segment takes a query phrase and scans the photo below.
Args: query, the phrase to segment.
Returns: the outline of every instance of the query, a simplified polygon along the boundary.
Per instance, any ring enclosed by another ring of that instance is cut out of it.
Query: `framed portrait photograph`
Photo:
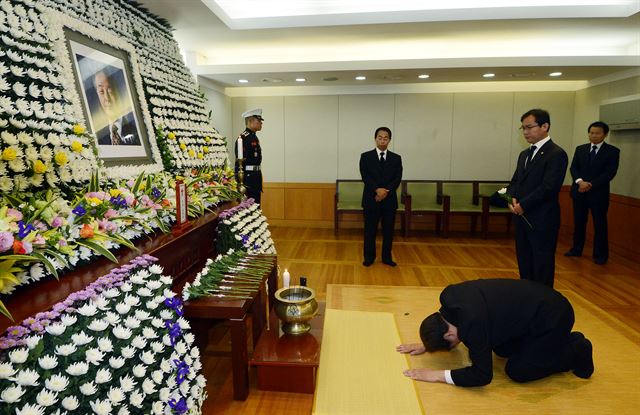
[[[148,135],[142,115],[127,52],[102,43],[70,30],[66,30],[69,51],[88,129],[96,135],[96,145],[98,156],[106,166],[115,166],[123,164],[145,164],[152,161]]]

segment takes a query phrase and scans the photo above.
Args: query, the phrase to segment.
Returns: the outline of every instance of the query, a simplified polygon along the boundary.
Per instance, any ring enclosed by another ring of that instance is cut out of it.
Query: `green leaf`
[[[14,207],[18,207],[24,201],[19,198],[8,194],[3,194],[4,198],[8,201],[10,205]]]
[[[51,274],[57,279],[59,279],[59,277],[54,265],[43,255],[39,253],[35,252],[34,251],[31,255],[39,259],[44,265]]]
[[[4,255],[0,258],[3,260],[26,261],[29,262],[36,262],[40,260],[30,255],[11,254],[13,255]]]
[[[156,216],[155,218],[154,218],[160,229],[163,233],[168,233],[169,231],[169,229],[160,218]]]
[[[144,171],[140,173],[140,174],[137,178],[132,189],[132,193],[137,194],[139,190],[141,184],[144,178]]]
[[[137,251],[138,249],[131,241],[119,235],[105,235],[105,238],[120,244],[129,248]]]
[[[119,262],[114,255],[107,249],[101,245],[97,243],[91,241],[85,240],[75,240],[76,244],[83,246],[107,258],[113,262],[117,264]]]
[[[55,258],[65,267],[69,267],[69,263],[68,262],[64,257],[64,256],[57,252],[51,249],[45,249],[44,252]]]
[[[0,313],[5,316],[13,322],[14,320],[11,314],[2,301],[0,301]]]

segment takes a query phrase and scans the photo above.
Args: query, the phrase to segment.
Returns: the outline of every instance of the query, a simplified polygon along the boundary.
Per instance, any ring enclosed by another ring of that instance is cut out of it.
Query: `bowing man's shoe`
[[[594,371],[594,367],[592,353],[592,343],[588,339],[584,338],[571,343],[575,353],[573,373],[577,376],[584,379],[590,378]]]
[[[564,253],[564,256],[571,257],[581,257],[581,253],[579,253],[575,251],[572,249],[571,249]]]
[[[594,258],[594,263],[598,265],[603,265],[607,263],[607,259],[605,258]]]
[[[367,260],[364,260],[362,264],[366,267],[368,267],[372,265],[374,261],[375,260],[371,260],[365,259]]]
[[[397,263],[390,259],[388,260],[383,260],[382,262],[386,265],[393,267],[397,266]]]

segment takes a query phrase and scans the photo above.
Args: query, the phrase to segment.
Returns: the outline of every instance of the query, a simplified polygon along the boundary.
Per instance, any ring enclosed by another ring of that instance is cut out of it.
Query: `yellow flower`
[[[194,157],[195,155],[195,154],[194,150],[190,149],[188,152],[188,154],[190,157]]]
[[[56,152],[54,159],[56,163],[58,166],[62,166],[67,163],[69,161],[66,153],[62,152],[58,152],[57,154]]]
[[[186,144],[184,143],[180,143],[180,149],[184,151],[186,148]]]
[[[170,131],[167,135],[167,138],[171,140],[175,140],[176,138],[176,137],[175,133],[171,132]]]
[[[2,155],[2,159],[6,161],[11,161],[16,159],[17,155],[17,154],[16,150],[10,147],[8,147],[3,150]]]
[[[116,197],[120,195],[121,193],[122,192],[118,189],[110,189],[109,192],[112,197]]]
[[[73,130],[74,134],[78,135],[82,135],[85,131],[85,129],[82,125],[78,124],[76,124],[73,126]]]
[[[71,149],[76,152],[80,152],[84,149],[83,148],[82,144],[78,141],[73,141],[71,144]]]
[[[198,159],[203,159],[204,157],[203,153],[198,153],[197,155]]]
[[[100,199],[96,197],[87,197],[86,200],[93,206],[97,206],[103,203],[104,202]]]
[[[209,150],[208,146],[204,146],[203,148],[203,152],[206,153],[210,152],[209,151]]]
[[[204,138],[206,143],[209,143],[211,140],[212,139],[208,136],[207,136]]]
[[[40,160],[36,160],[34,163],[33,168],[35,173],[42,174],[46,172],[47,170],[47,165]]]

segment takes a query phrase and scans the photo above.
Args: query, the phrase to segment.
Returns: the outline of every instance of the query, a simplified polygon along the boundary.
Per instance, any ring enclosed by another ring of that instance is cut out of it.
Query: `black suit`
[[[508,188],[508,193],[517,199],[524,212],[524,216],[530,222],[531,228],[522,218],[516,221],[516,251],[521,279],[534,280],[553,287],[555,264],[555,254],[560,223],[560,207],[558,199],[558,195],[564,180],[568,164],[568,156],[562,148],[549,140],[538,150],[531,162],[525,167],[528,149],[520,153],[515,171]]]
[[[246,189],[246,197],[254,199],[257,204],[261,203],[261,198],[263,179],[261,170],[262,153],[259,140],[256,134],[257,133],[247,127],[245,130],[238,138],[242,138],[244,163],[243,167],[244,175],[244,185]],[[238,152],[237,139],[234,147],[236,159],[235,170],[237,177],[239,164],[237,160]]]
[[[464,282],[446,287],[440,295],[441,308],[440,313],[445,320],[457,327],[459,340],[468,348],[471,366],[451,371],[451,378],[457,386],[480,386],[490,383],[493,375],[492,352],[508,359],[505,369],[508,376],[519,382],[523,382],[542,378],[551,374],[571,370],[574,362],[574,350],[570,343],[570,335],[574,322],[573,308],[567,299],[554,289],[532,281],[503,279],[488,279]]]
[[[608,259],[608,242],[607,213],[609,204],[610,182],[616,175],[619,163],[620,150],[616,147],[603,142],[594,159],[590,160],[591,143],[577,146],[570,169],[573,180],[571,195],[573,199],[574,221],[574,230],[572,251],[577,254],[581,254],[584,247],[589,208],[591,210],[594,228],[593,259],[605,261]],[[583,193],[578,192],[578,185],[574,182],[579,178],[592,184],[591,189]]]
[[[130,112],[121,118],[121,128],[120,133],[121,141],[121,145],[140,145],[140,141],[136,127],[135,120],[132,112]],[[112,145],[110,124],[96,132],[96,135],[99,145]]]
[[[375,240],[378,224],[381,219],[383,232],[382,255],[382,261],[392,261],[391,253],[396,211],[398,207],[398,203],[396,191],[402,181],[402,161],[400,156],[387,150],[385,152],[385,161],[380,163],[376,149],[361,154],[359,165],[361,177],[364,183],[362,202],[365,223],[364,232],[364,260],[371,262],[376,258]],[[389,190],[387,197],[378,203],[375,199],[377,187]]]

